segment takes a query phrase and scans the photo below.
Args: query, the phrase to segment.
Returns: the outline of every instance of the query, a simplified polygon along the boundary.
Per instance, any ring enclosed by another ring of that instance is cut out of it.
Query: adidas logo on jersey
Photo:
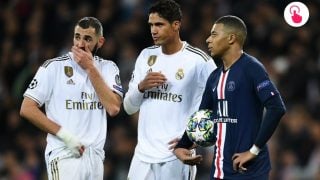
[[[67,82],[67,84],[74,85],[75,85],[74,81],[71,79],[70,78]]]

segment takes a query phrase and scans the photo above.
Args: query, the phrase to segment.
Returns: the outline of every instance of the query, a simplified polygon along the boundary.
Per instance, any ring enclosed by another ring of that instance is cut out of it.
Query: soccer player
[[[47,144],[45,152],[45,157],[49,180],[68,180],[72,179],[83,180],[92,179],[103,180],[103,174],[104,146],[106,138],[107,122],[107,113],[111,116],[115,116],[119,112],[123,94],[118,67],[111,61],[103,59],[95,55],[97,51],[104,43],[103,31],[101,23],[95,17],[84,17],[77,22],[74,29],[73,46],[70,52],[62,56],[45,61],[38,71],[24,94],[24,99],[21,106],[20,114],[39,128],[48,133],[47,138]],[[45,104],[45,115],[39,108]]]
[[[129,84],[129,89],[124,99],[124,109],[129,114],[133,114],[139,110],[138,131],[138,141],[128,175],[128,179],[133,180],[186,180],[192,178],[190,168],[194,169],[195,167],[185,165],[177,159],[170,148],[175,145],[175,139],[181,137],[184,131],[187,121],[187,117],[191,115],[199,106],[207,78],[216,67],[210,56],[180,39],[179,31],[181,27],[181,19],[182,15],[180,7],[177,3],[172,0],[161,0],[152,5],[149,10],[149,17],[148,21],[150,28],[152,37],[155,45],[144,49],[137,58],[132,78]]]
[[[213,121],[216,123],[216,133],[217,140],[214,147],[214,155],[210,179],[259,179],[264,180],[268,179],[270,168],[270,161],[266,143],[272,135],[285,111],[285,107],[278,91],[274,85],[270,80],[264,66],[254,57],[244,52],[243,47],[247,34],[246,26],[242,20],[235,16],[228,15],[220,18],[215,22],[211,30],[211,34],[207,39],[208,47],[212,57],[222,60],[223,66],[215,70],[208,79],[199,109],[210,109],[215,112]],[[193,145],[185,133],[175,148],[174,152],[179,159],[187,164],[198,164],[201,160],[201,155],[189,156],[189,150]],[[264,109],[266,110],[263,116]]]

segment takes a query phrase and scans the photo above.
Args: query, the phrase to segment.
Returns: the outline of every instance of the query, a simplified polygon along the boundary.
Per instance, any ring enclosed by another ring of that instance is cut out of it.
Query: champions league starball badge
[[[38,81],[35,79],[33,79],[29,85],[28,88],[30,89],[34,89],[37,85]]]

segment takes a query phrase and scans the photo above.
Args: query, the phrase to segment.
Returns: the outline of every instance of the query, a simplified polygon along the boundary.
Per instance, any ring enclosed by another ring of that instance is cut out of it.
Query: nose
[[[206,43],[209,43],[210,41],[210,36],[206,39]]]
[[[85,45],[85,44],[84,40],[81,40],[77,41],[77,46],[80,47],[84,47]]]
[[[150,28],[152,36],[153,35],[157,33],[157,28],[154,26],[151,26]]]

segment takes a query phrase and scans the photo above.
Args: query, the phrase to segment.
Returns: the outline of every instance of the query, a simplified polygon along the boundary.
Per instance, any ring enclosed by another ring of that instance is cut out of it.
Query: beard
[[[96,43],[96,44],[91,52],[94,57],[98,52],[98,50],[101,48],[98,48],[98,43]]]

